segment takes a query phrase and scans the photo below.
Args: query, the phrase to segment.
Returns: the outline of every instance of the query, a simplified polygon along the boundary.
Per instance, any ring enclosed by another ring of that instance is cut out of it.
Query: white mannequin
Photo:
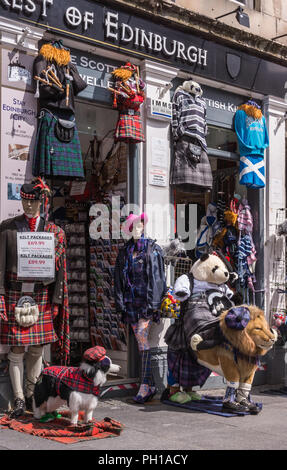
[[[9,369],[10,377],[15,398],[25,401],[23,386],[24,367],[23,363],[25,351],[25,346],[12,346],[8,357],[9,359]],[[27,379],[28,387],[27,389],[26,405],[30,410],[31,404],[32,394],[36,380],[40,373],[42,364],[43,345],[36,345],[27,347],[26,357]],[[21,199],[24,213],[28,218],[35,218],[40,216],[41,200]],[[31,401],[29,403],[27,399]],[[16,411],[15,418],[17,415]]]

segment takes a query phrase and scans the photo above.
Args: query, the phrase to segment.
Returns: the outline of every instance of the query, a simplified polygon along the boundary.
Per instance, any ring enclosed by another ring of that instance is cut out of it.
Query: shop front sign
[[[154,16],[148,15],[143,16],[135,15],[134,10],[126,6],[120,9],[111,7],[107,2],[99,2],[88,0],[0,0],[0,16],[45,29],[54,34],[90,44],[96,47],[111,50],[128,56],[130,61],[132,56],[140,60],[149,59],[154,60],[166,65],[174,66],[186,72],[260,93],[265,95],[269,94],[284,98],[286,79],[286,67],[260,57],[254,56],[240,50],[203,38],[175,25],[158,21]]]
[[[147,100],[147,107],[148,117],[151,118],[159,120],[170,120],[172,117],[172,105],[171,101],[149,98]]]

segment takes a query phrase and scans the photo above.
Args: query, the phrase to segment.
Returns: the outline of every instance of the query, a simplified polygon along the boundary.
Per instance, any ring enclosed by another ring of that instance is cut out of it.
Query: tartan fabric
[[[211,168],[207,153],[203,149],[200,158],[200,162],[196,164],[192,164],[189,160],[184,149],[185,149],[184,142],[185,138],[184,136],[179,139],[176,145],[171,172],[171,185],[175,185],[184,190],[193,191],[205,191],[212,188],[213,180]]]
[[[59,395],[60,384],[62,383],[74,391],[90,394],[97,396],[99,395],[99,387],[94,385],[93,379],[84,376],[82,371],[77,367],[55,366],[50,367],[46,368],[42,371],[42,375],[47,376],[53,377],[56,381],[56,390]]]
[[[173,351],[168,348],[167,359],[169,372],[173,375],[174,383],[176,383],[183,387],[203,386],[207,379],[211,373],[211,371],[198,363],[195,357],[191,351]]]
[[[36,324],[29,327],[22,327],[16,322],[15,315],[15,307],[20,299],[23,295],[21,292],[12,290],[11,289],[6,291],[5,299],[8,321],[1,321],[0,330],[0,343],[12,346],[21,346],[40,345],[52,343],[58,340],[53,323],[53,315],[48,288],[43,285],[43,289],[37,292],[32,295],[39,308],[39,318]],[[17,281],[17,275],[10,273],[6,276],[8,281]]]
[[[138,253],[134,259],[131,253],[128,255],[127,260],[126,272],[127,278],[127,286],[124,293],[125,313],[125,322],[130,323],[135,323],[141,318],[147,318],[147,262],[146,249]]]
[[[43,109],[41,111],[33,159],[33,167],[32,171],[34,176],[43,176],[47,177],[58,176],[64,176],[68,178],[84,178],[84,173],[81,149],[77,128],[75,126],[75,131],[74,136],[69,143],[62,142],[58,140],[55,134],[55,125],[57,121],[57,117],[65,119],[71,120],[75,117],[59,110],[54,111],[54,115],[47,110]]]
[[[8,319],[6,309],[5,298],[2,294],[2,296],[0,296],[0,320],[7,321]]]
[[[135,142],[133,143],[141,142],[145,141],[144,135],[143,133],[142,124],[140,116],[134,115],[122,114],[120,113],[117,125],[115,132],[115,140],[118,141]]]
[[[28,328],[21,327],[16,323],[14,314],[15,306],[22,295],[21,292],[9,289],[5,291],[5,296],[0,297],[0,316],[4,321],[0,320],[0,344],[6,344],[12,346],[24,346],[40,344],[48,344],[52,343],[52,348],[55,352],[58,361],[62,364],[66,364],[69,359],[70,348],[68,290],[66,266],[66,240],[64,231],[59,227],[54,224],[49,222],[45,226],[44,230],[55,234],[56,245],[55,248],[56,270],[63,266],[63,301],[61,305],[51,305],[50,300],[52,296],[48,287],[43,286],[43,290],[33,294],[32,296],[38,305],[40,314],[38,322],[34,325]],[[17,273],[7,273],[5,281],[17,281]],[[5,310],[1,313],[1,305],[6,308],[6,319],[5,316]]]
[[[103,347],[99,346],[94,347],[90,348],[89,349],[85,351],[83,355],[83,359],[88,361],[91,362],[98,362],[102,360],[106,355],[106,351]]]
[[[53,349],[57,356],[61,364],[66,364],[69,362],[70,348],[70,336],[69,313],[68,290],[67,272],[66,263],[66,241],[65,232],[58,226],[52,223],[48,223],[45,228],[46,231],[55,234],[56,243],[55,252],[55,258],[56,270],[58,270],[62,264],[64,273],[63,284],[63,301],[62,305],[55,305],[53,310],[57,309],[58,313],[54,315],[54,326],[59,340],[53,345]]]
[[[124,426],[119,422],[107,417],[101,421],[97,421],[94,419],[86,425],[83,424],[84,412],[80,411],[79,414],[80,425],[75,427],[70,424],[70,410],[63,410],[61,413],[61,418],[57,418],[50,422],[42,423],[31,416],[31,414],[26,414],[15,419],[5,414],[0,420],[0,425],[6,428],[25,433],[65,444],[71,444],[88,440],[109,438],[119,436]]]
[[[28,194],[24,192],[21,189],[20,191],[20,195],[22,199],[37,200],[39,199],[39,195],[33,194]]]

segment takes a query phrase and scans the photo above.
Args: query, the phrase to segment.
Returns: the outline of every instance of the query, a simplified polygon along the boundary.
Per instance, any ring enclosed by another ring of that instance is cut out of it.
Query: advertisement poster
[[[17,232],[17,245],[18,267],[17,274],[19,279],[34,279],[36,280],[53,279],[55,275],[55,255],[54,234],[45,232]]]
[[[32,176],[32,158],[37,126],[37,101],[34,97],[34,94],[23,90],[19,90],[2,87],[1,104],[1,121],[2,125],[1,142],[1,220],[17,216],[23,212],[20,197],[20,188],[23,183],[31,180]]]

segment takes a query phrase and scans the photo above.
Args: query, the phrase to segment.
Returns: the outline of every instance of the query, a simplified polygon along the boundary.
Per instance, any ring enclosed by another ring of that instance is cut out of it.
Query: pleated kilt
[[[168,365],[168,369],[172,374],[174,381],[182,387],[203,386],[207,379],[211,373],[211,371],[205,367],[200,365],[194,356],[192,351],[173,351],[170,349],[168,349],[167,358]]]
[[[207,153],[202,149],[199,163],[192,163],[188,157],[188,144],[182,136],[177,142],[171,169],[170,184],[178,187],[184,191],[206,191],[212,188],[213,182],[212,172]]]
[[[144,137],[140,115],[134,115],[124,114],[120,113],[115,132],[115,137],[114,135],[116,141],[124,141],[136,143],[145,141],[145,137]]]
[[[55,125],[57,121],[57,117],[61,119],[73,120],[74,116],[69,113],[69,115],[63,111],[53,111],[53,114],[47,110],[43,109],[40,115],[36,140],[33,158],[33,176],[40,176],[48,177],[57,176],[63,176],[67,178],[84,178],[84,172],[81,148],[78,132],[76,126],[73,138],[68,144],[57,139],[55,132]]]
[[[49,344],[57,341],[58,339],[53,324],[53,313],[49,298],[48,287],[42,287],[44,288],[30,295],[34,299],[38,306],[39,310],[39,319],[35,324],[29,327],[22,327],[15,321],[15,307],[20,299],[24,294],[18,291],[9,289],[6,290],[5,302],[8,321],[0,320],[0,344],[4,344],[12,346],[19,346],[38,345]],[[10,274],[7,281],[17,281],[17,278],[16,274]]]

